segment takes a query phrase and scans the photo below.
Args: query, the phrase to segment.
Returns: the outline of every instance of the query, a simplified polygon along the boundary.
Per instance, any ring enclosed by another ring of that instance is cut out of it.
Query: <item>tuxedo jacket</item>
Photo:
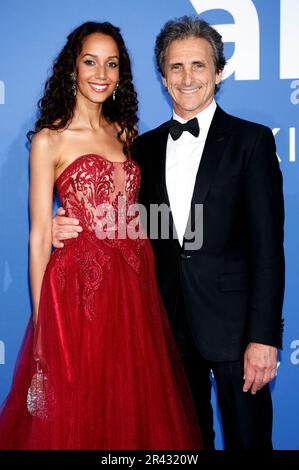
[[[182,248],[175,236],[174,222],[171,213],[169,220],[169,239],[156,238],[151,240],[155,255],[157,277],[162,296],[171,322],[175,316],[179,291],[183,294],[189,324],[196,344],[201,354],[207,359],[213,361],[231,361],[240,359],[249,342],[254,342],[281,347],[282,325],[282,308],[284,289],[284,263],[283,240],[284,210],[282,187],[282,178],[276,154],[275,142],[271,130],[267,127],[231,116],[217,106],[209,131],[196,177],[189,216],[193,229],[196,222],[195,206],[201,204],[203,209],[202,225],[203,243],[197,250],[190,250],[185,239]],[[169,134],[169,121],[139,137],[134,144],[132,152],[141,169],[141,183],[139,201],[149,212],[150,204],[169,204],[165,172],[167,139]]]

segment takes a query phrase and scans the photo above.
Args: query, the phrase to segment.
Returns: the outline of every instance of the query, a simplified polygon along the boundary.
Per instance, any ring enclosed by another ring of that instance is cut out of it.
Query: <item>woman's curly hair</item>
[[[138,119],[137,114],[138,104],[137,97],[132,80],[131,65],[129,56],[121,34],[120,29],[107,22],[100,23],[96,22],[86,22],[74,30],[67,38],[67,42],[54,62],[52,75],[47,81],[45,85],[43,97],[38,101],[39,117],[35,124],[34,131],[30,131],[27,135],[30,142],[33,135],[45,127],[54,130],[64,129],[67,126],[73,117],[76,99],[72,91],[73,79],[73,73],[76,72],[76,60],[82,49],[82,44],[85,37],[94,33],[101,33],[109,36],[113,38],[118,46],[119,54],[119,85],[117,89],[115,102],[112,98],[112,94],[103,104],[102,110],[104,116],[112,123],[117,123],[120,127],[118,134],[118,139],[121,140],[121,136],[125,133],[126,139],[124,146],[124,153],[128,154],[130,146],[138,133],[136,127]]]

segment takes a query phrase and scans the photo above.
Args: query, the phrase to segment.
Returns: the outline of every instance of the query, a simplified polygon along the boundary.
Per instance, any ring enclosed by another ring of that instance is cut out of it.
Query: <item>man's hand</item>
[[[277,362],[277,348],[272,346],[251,342],[248,346],[245,352],[244,359],[244,378],[245,382],[243,387],[243,391],[246,392],[251,389],[251,393],[254,394],[270,381],[276,376]]]
[[[74,238],[78,237],[79,232],[82,232],[82,228],[79,224],[78,219],[71,218],[69,217],[65,217],[65,211],[61,206],[57,211],[56,215],[52,222],[52,243],[55,248],[61,248],[65,245],[62,242],[62,240]]]

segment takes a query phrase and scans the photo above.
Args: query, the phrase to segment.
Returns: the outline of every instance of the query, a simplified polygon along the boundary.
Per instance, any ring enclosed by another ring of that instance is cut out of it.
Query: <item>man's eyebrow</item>
[[[201,60],[195,60],[190,63],[194,64],[205,64],[205,61]],[[175,65],[183,65],[183,62],[171,62],[168,64],[172,66]]]

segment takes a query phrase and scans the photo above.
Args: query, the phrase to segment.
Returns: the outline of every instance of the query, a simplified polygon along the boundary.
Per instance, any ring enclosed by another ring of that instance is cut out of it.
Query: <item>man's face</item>
[[[165,76],[162,80],[173,100],[174,111],[183,118],[189,120],[209,105],[213,99],[215,90],[215,85],[221,81],[221,73],[216,73],[212,55],[212,50],[208,40],[201,38],[191,37],[186,39],[176,40],[171,43],[166,51],[165,60]]]

